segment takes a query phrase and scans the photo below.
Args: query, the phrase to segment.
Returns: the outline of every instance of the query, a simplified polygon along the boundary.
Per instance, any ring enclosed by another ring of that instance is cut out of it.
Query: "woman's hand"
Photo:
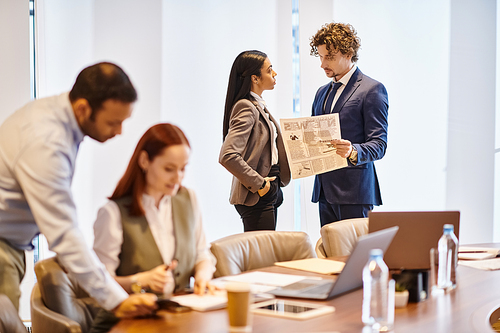
[[[206,279],[200,278],[195,278],[194,289],[194,293],[198,295],[204,295],[207,289],[210,294],[214,294],[215,288],[209,281],[211,281]]]
[[[215,268],[213,264],[210,259],[206,259],[199,262],[195,265],[195,272],[194,280],[195,278],[194,287],[194,293],[198,295],[204,295],[207,288],[210,294],[214,294],[216,287],[210,283],[210,281],[213,275]]]
[[[169,282],[168,275],[168,271],[175,269],[177,265],[177,261],[174,260],[170,265],[163,264],[156,267],[148,271],[139,273],[137,275],[137,281],[142,287],[147,288],[156,293],[163,293],[165,285]]]
[[[264,177],[264,179],[266,182],[264,188],[258,190],[258,193],[260,197],[263,197],[270,189],[270,182],[274,181],[277,178],[275,177]]]

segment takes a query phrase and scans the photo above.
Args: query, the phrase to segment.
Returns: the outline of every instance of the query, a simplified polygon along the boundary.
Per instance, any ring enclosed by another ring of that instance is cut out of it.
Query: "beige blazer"
[[[255,205],[259,199],[258,191],[264,182],[264,177],[268,176],[272,163],[271,140],[271,121],[276,125],[277,133],[278,162],[280,166],[281,186],[286,186],[290,181],[290,170],[279,125],[269,113],[270,120],[266,117],[265,112],[257,103],[246,99],[241,99],[233,107],[231,115],[228,134],[225,139],[220,152],[219,161],[233,176],[230,198],[230,203],[234,205],[239,204],[249,206]]]

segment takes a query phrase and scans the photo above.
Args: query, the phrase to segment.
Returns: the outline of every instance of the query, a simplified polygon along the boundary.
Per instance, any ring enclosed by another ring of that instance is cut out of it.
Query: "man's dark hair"
[[[93,120],[97,111],[102,108],[102,105],[106,100],[111,99],[126,103],[131,103],[137,101],[137,93],[128,76],[120,67],[112,63],[106,62],[101,62],[83,69],[79,74],[72,89],[69,94],[70,101],[73,102],[80,98],[86,99],[92,109],[91,119]]]
[[[318,52],[317,47],[325,44],[330,56],[337,52],[339,52],[344,55],[351,54],[351,62],[358,62],[358,51],[360,47],[360,40],[353,26],[349,24],[337,23],[332,23],[326,24],[311,38],[310,44],[311,48],[310,54],[318,57]]]

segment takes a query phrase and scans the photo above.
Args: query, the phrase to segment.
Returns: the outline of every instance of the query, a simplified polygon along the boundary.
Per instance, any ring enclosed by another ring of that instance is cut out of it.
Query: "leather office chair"
[[[34,287],[31,296],[31,307],[32,333],[84,333],[88,332],[96,315],[100,308],[97,302],[86,293],[71,276],[66,273],[64,269],[60,266],[56,257],[52,257],[38,262],[35,266],[35,271],[37,278],[37,282]]]
[[[270,266],[277,262],[311,258],[317,257],[309,237],[306,233],[302,232],[266,231],[253,231],[229,236],[215,241],[211,243],[211,250],[217,261],[214,277],[218,277],[237,274],[250,270]]]
[[[322,227],[320,231],[321,236],[316,245],[316,252],[319,258],[337,256],[345,256],[350,254],[359,237],[368,233],[368,218],[356,218],[354,219],[348,219],[328,224]]]
[[[0,294],[0,332],[4,333],[26,333],[27,330],[20,318],[16,309],[9,298],[5,294]]]

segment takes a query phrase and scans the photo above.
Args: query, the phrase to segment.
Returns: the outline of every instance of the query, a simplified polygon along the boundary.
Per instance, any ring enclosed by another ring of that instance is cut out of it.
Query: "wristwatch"
[[[262,185],[259,190],[261,190],[265,188],[267,182],[264,178],[264,181]]]
[[[352,150],[349,156],[349,160],[354,164],[358,163],[357,162],[357,150],[355,146],[353,144],[352,146]]]

